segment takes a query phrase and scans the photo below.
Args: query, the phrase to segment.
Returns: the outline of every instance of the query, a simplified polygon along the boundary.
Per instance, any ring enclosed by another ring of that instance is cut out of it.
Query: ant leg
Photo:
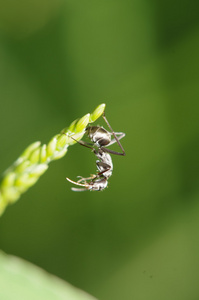
[[[119,152],[103,147],[100,148],[104,151],[104,152],[112,154],[117,155],[125,156],[126,155],[125,151],[123,154],[123,152]]]
[[[86,147],[89,148],[94,151],[95,149],[96,148],[92,147],[93,144],[82,141],[79,141],[75,139],[71,136],[69,137],[71,138],[81,145]]]
[[[121,144],[119,140],[120,139],[124,136],[125,134],[123,136],[122,135],[122,132],[121,135],[122,137],[120,137],[119,139],[117,136],[110,125],[106,117],[105,118],[105,114],[104,112],[102,116],[107,125],[110,129],[112,134],[113,134],[115,140],[119,146],[122,151],[122,153],[113,151],[111,150],[107,151],[109,149],[107,149],[103,147],[103,150],[106,149],[106,153],[107,152],[118,155],[122,155],[125,156],[126,154],[124,149]],[[113,141],[112,145],[114,143]]]
[[[124,156],[126,154],[122,152],[123,153],[119,152],[106,148],[107,147],[113,144],[117,142],[118,141],[114,138],[115,139],[112,139],[110,143],[107,145],[106,146],[106,147],[101,147],[103,151],[111,154],[120,155]],[[125,135],[125,133],[121,132],[114,132],[118,139],[118,140],[122,139]]]
[[[104,173],[110,170],[111,168],[111,166],[109,164],[99,161],[97,163],[98,170],[103,169],[103,171],[101,171],[95,176],[97,177],[103,175],[103,173]]]
[[[114,132],[118,139],[118,140],[122,139],[125,135],[125,133],[121,132]],[[112,139],[110,143],[107,145],[109,146],[117,142],[115,138],[113,139]]]
[[[111,168],[109,164],[99,161],[97,163],[98,170],[101,172],[99,172],[95,175],[96,174],[93,174],[89,177],[85,178],[81,176],[76,176],[79,178],[81,178],[76,182],[78,183],[82,183],[82,181],[85,185],[89,179],[90,180],[92,181],[95,180],[97,178],[98,178],[106,172],[110,170]],[[102,171],[99,170],[101,169]]]

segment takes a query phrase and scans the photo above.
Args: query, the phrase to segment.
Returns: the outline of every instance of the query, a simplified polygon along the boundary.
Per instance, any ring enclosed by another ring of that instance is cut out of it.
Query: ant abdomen
[[[92,142],[93,142],[99,147],[100,147],[108,145],[111,141],[111,135],[107,130],[102,127],[98,126],[91,126],[87,127],[86,131],[88,135]]]

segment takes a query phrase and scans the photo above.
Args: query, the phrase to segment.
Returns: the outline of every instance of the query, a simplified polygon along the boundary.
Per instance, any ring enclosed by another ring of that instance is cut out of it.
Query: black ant
[[[96,161],[97,168],[99,172],[95,175],[85,178],[77,176],[81,178],[76,182],[68,178],[66,178],[68,181],[76,185],[84,187],[85,188],[72,188],[73,191],[84,191],[89,190],[96,191],[100,191],[106,188],[108,184],[108,178],[112,175],[113,167],[112,159],[110,154],[120,155],[125,156],[125,152],[119,140],[125,136],[125,133],[119,132],[114,132],[105,116],[104,112],[102,116],[105,121],[111,132],[108,131],[102,127],[98,126],[90,126],[86,128],[86,132],[88,136],[91,140],[93,144],[82,141],[76,141],[81,145],[91,149],[99,160]],[[117,143],[122,151],[123,152],[118,152],[105,148],[115,143]],[[97,149],[94,148],[93,145],[97,146]],[[111,139],[112,135],[115,138]],[[75,140],[72,136],[70,137]]]

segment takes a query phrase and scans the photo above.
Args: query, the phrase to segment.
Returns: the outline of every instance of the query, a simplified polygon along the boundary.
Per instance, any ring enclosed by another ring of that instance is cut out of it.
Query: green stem
[[[8,170],[4,172],[3,177],[0,183],[0,215],[3,213],[8,204],[16,202],[20,198],[21,194],[25,192],[30,187],[36,183],[39,178],[48,168],[48,164],[52,161],[62,158],[66,154],[68,146],[70,146],[76,143],[70,136],[72,135],[75,140],[79,140],[83,137],[86,128],[88,124],[93,122],[101,116],[105,108],[105,104],[101,104],[90,114],[85,115],[80,119],[75,120],[70,126],[64,129],[58,134],[51,139],[47,145],[45,144],[41,145],[41,142],[36,142],[27,147],[20,157],[18,158]]]

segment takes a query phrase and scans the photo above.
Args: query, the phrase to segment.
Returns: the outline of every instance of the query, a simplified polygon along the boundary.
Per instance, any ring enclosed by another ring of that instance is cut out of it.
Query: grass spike
[[[51,139],[47,145],[45,143],[42,146],[40,142],[36,142],[30,145],[25,149],[21,155],[13,164],[10,168],[6,170],[2,176],[2,179],[0,183],[0,214],[1,216],[5,209],[9,204],[16,202],[24,192],[28,190],[28,188],[35,184],[39,178],[48,168],[48,164],[52,161],[62,158],[66,153],[68,147],[76,143],[70,136],[71,135],[78,141],[83,137],[86,128],[88,124],[93,122],[97,120],[103,113],[105,109],[105,104],[100,104],[91,114],[87,114],[81,118],[74,121],[68,127],[63,129],[60,133],[56,135]]]

